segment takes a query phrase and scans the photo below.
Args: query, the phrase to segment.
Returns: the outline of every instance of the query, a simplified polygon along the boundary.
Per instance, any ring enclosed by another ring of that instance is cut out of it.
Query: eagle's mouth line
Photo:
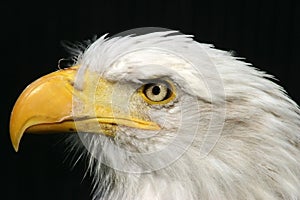
[[[72,119],[63,120],[62,122],[65,121],[74,121],[76,124],[76,121],[91,121],[95,120],[102,124],[120,125],[129,125],[132,123],[138,124],[146,126],[150,126],[154,125],[157,126],[157,124],[153,122],[134,118],[114,117],[101,117],[95,116],[97,117],[84,116],[86,117],[79,117]]]
[[[84,117],[80,117],[66,118],[59,121],[49,122],[40,122],[42,123],[32,125],[26,129],[26,132],[30,132],[34,133],[36,129],[42,130],[41,129],[41,127],[45,127],[45,130],[45,131],[50,129],[46,127],[56,127],[54,126],[60,127],[64,124],[64,127],[69,127],[63,129],[57,128],[55,132],[60,132],[60,130],[63,132],[76,132],[77,128],[81,126],[81,122],[84,122],[85,124],[89,124],[96,127],[100,125],[102,130],[103,129],[108,129],[119,126],[125,126],[135,128],[151,130],[160,130],[160,128],[156,123],[149,121],[132,118],[128,118],[106,117],[100,117],[82,116]]]

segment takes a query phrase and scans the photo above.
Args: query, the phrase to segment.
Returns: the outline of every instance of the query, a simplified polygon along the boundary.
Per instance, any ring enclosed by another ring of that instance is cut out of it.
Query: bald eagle
[[[194,40],[192,36],[169,30],[153,32],[144,34],[109,37],[105,35],[92,42],[87,48],[77,53],[72,66],[59,70],[40,78],[28,86],[17,100],[11,113],[10,134],[13,146],[17,152],[23,133],[37,133],[70,132],[70,150],[75,149],[89,158],[89,169],[94,178],[93,189],[93,199],[121,199],[138,200],[183,199],[232,200],[255,199],[300,199],[300,110],[296,103],[290,99],[284,90],[272,80],[273,77],[225,51],[216,49],[213,45],[201,43]]]

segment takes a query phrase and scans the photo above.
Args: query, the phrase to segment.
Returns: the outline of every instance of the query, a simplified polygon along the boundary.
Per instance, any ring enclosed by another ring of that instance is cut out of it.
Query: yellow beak
[[[138,118],[128,114],[120,112],[114,113],[111,103],[111,95],[109,95],[114,84],[104,80],[100,80],[103,87],[98,91],[96,93],[98,99],[102,99],[100,104],[94,105],[93,110],[94,116],[73,116],[72,110],[74,105],[73,100],[74,95],[80,98],[84,103],[88,104],[91,102],[86,95],[80,91],[76,90],[73,86],[74,81],[78,68],[77,66],[57,71],[42,77],[29,85],[22,93],[17,100],[11,113],[10,126],[10,137],[15,151],[18,151],[20,141],[24,133],[24,132],[33,133],[77,132],[75,131],[85,132],[102,133],[113,137],[118,125],[123,125],[136,128],[151,130],[159,130],[160,128],[156,123],[152,122],[145,118]],[[84,126],[76,126],[74,119],[78,118],[81,118],[80,123],[84,123]],[[90,128],[96,121],[99,126],[97,127]],[[92,109],[91,105],[86,106],[86,109]]]

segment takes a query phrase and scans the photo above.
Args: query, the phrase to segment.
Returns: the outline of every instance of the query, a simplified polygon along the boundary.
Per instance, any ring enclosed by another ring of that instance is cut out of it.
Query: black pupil
[[[159,86],[155,86],[152,88],[152,92],[154,95],[158,95],[160,92],[160,87]]]

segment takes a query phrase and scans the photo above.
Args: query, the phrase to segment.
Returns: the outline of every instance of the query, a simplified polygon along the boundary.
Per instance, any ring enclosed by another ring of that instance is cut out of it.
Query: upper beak
[[[78,69],[77,65],[66,69],[59,70],[42,77],[29,85],[22,93],[17,100],[12,111],[10,121],[10,137],[15,151],[18,151],[20,141],[24,133],[24,132],[33,133],[73,132],[79,131],[88,132],[99,132],[113,136],[116,130],[115,127],[119,124],[137,128],[152,130],[159,130],[160,128],[157,124],[148,120],[135,118],[125,113],[119,112],[119,116],[112,112],[110,95],[108,95],[113,86],[111,82],[105,81],[100,82],[105,86],[97,94],[102,98],[101,105],[95,105],[94,110],[95,116],[84,116],[84,119],[80,116],[73,116],[73,99],[74,95],[81,98],[84,103],[88,104],[89,100],[81,93],[74,88],[74,80]],[[101,130],[95,130],[95,128],[88,128],[90,123],[94,123],[98,122]],[[76,126],[74,119],[78,118],[82,118],[80,123],[86,123],[86,126]]]
[[[29,85],[22,93],[17,100],[12,110],[10,122],[10,135],[13,146],[16,151],[18,151],[19,144],[22,136],[25,131],[30,132],[43,132],[66,131],[69,129],[74,128],[71,123],[72,117],[71,110],[72,112],[72,95],[73,91],[72,82],[76,73],[77,67],[57,71],[42,77]],[[51,126],[47,125],[51,124]]]

